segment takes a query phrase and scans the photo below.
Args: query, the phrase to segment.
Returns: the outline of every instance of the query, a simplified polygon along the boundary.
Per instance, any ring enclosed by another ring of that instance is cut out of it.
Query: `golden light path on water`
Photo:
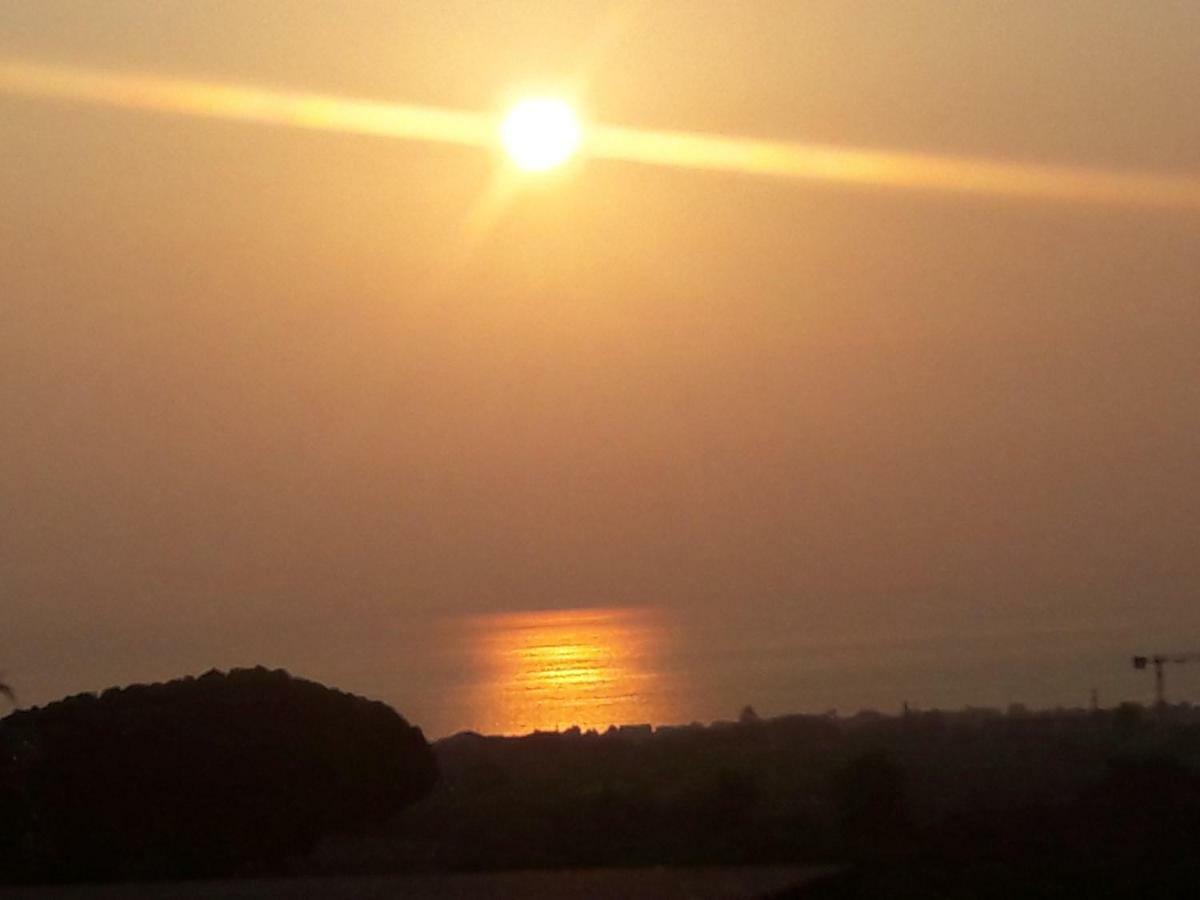
[[[572,727],[604,729],[611,725],[673,722],[678,716],[670,680],[660,667],[666,652],[667,631],[652,611],[635,607],[514,613],[473,617],[465,622],[470,652],[479,676],[466,699],[475,728],[486,733],[521,734],[536,730],[551,731]]]
[[[585,123],[580,149],[583,156],[670,167],[710,170],[822,182],[1076,202],[1200,211],[1200,177],[1013,163],[957,157],[858,149],[805,143],[760,140],[678,131],[652,130]],[[164,77],[49,65],[0,59],[0,93],[119,107],[495,149],[499,146],[500,117],[481,113]]]

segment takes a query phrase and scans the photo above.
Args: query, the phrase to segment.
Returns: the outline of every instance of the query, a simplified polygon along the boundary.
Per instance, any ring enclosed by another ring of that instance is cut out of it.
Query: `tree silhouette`
[[[24,871],[36,877],[95,879],[211,875],[271,869],[287,857],[307,853],[322,834],[358,829],[385,820],[429,791],[437,776],[432,753],[422,734],[386,705],[343,693],[275,671],[259,668],[131,687],[69,698],[44,708],[15,712],[0,723],[0,794],[21,806],[29,828],[21,840]]]

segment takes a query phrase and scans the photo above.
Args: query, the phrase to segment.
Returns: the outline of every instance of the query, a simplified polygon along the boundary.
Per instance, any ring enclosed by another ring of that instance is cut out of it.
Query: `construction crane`
[[[1160,710],[1166,707],[1164,666],[1168,663],[1181,664],[1200,660],[1200,653],[1186,653],[1184,654],[1159,654],[1151,656],[1133,656],[1133,667],[1138,670],[1144,670],[1151,665],[1155,668],[1156,705]]]

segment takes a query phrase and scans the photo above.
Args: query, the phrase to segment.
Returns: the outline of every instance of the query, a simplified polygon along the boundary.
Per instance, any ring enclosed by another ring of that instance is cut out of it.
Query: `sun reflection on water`
[[[471,692],[472,717],[479,731],[512,734],[572,727],[603,729],[611,725],[673,721],[672,686],[662,667],[667,633],[655,613],[644,609],[608,608],[532,612],[474,617],[467,624],[472,651],[483,675]]]

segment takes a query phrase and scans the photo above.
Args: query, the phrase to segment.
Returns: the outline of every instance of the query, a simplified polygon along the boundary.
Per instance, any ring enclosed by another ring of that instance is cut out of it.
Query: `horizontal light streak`
[[[479,146],[495,145],[496,119],[482,114],[434,107],[361,100],[311,93],[271,90],[252,87],[0,60],[0,93],[88,103],[117,107],[393,138]]]
[[[1200,210],[1200,178],[1143,174],[1061,166],[1043,166],[943,156],[864,150],[826,145],[746,139],[675,131],[656,131],[602,125],[591,130],[584,150],[592,156],[638,163],[845,184],[1122,205]]]
[[[1025,164],[945,156],[868,150],[795,142],[769,141],[678,131],[651,130],[596,124],[585,129],[582,152],[591,157],[660,166],[853,185],[1007,197],[1200,211],[1200,177]],[[499,118],[482,113],[180,79],[0,60],[0,93],[118,107],[492,149],[498,148]]]

